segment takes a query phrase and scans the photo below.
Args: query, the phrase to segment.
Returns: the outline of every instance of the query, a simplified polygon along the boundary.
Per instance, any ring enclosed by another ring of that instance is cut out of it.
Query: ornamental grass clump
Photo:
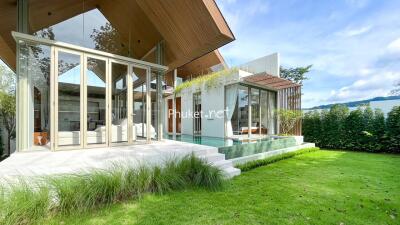
[[[32,185],[25,182],[20,182],[1,189],[0,202],[0,224],[36,224],[40,220],[58,213],[63,214],[80,213],[95,209],[99,207],[123,201],[140,198],[144,194],[148,193],[163,194],[173,191],[191,187],[202,187],[212,190],[216,190],[222,187],[224,180],[224,176],[219,168],[214,167],[204,160],[198,158],[192,154],[180,159],[168,160],[161,166],[156,165],[152,166],[146,166],[142,165],[137,167],[125,166],[113,166],[105,170],[93,170],[85,173],[75,174],[61,175],[50,177],[45,177],[39,185]]]
[[[51,202],[49,192],[49,188],[43,184],[35,184],[34,186],[30,185],[23,181],[21,181],[15,184],[14,184],[7,188],[1,188],[0,213],[0,224],[2,225],[35,224],[40,219],[46,216],[50,212]]]

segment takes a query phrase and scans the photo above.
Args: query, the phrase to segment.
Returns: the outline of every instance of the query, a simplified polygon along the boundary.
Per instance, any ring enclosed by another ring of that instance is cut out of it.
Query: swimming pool
[[[235,140],[229,139],[202,136],[182,135],[176,135],[175,137],[172,135],[166,135],[165,138],[178,141],[190,143],[210,146],[218,148],[218,152],[225,154],[226,159],[238,158],[241,157],[260,153],[280,149],[291,147],[296,145],[296,141],[294,137],[270,137],[250,142],[243,142]]]
[[[224,147],[236,145],[242,143],[239,141],[235,141],[231,139],[227,139],[214,137],[201,136],[185,135],[176,135],[175,137],[172,135],[167,135],[166,137],[167,139],[179,141],[189,143],[204,145],[215,147]]]

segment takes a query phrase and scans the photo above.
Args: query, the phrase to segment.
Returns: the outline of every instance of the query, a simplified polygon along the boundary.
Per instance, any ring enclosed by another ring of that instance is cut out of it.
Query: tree
[[[2,134],[1,136],[2,132],[2,127],[0,127],[0,161],[2,159],[3,153],[3,143]]]
[[[301,111],[296,110],[278,109],[276,112],[279,119],[280,129],[282,134],[284,135],[288,135],[292,130],[297,122],[302,118],[302,114]]]
[[[16,105],[15,96],[4,92],[0,92],[0,115],[3,120],[4,126],[7,131],[8,150],[7,155],[8,153],[8,157],[11,153],[11,148],[10,146],[11,140],[14,135],[16,123],[15,117],[16,113]]]
[[[386,124],[387,132],[387,150],[399,153],[400,151],[400,106],[395,106],[388,114],[388,116]]]
[[[117,31],[110,23],[106,23],[103,27],[102,25],[99,29],[93,29],[93,31],[91,35],[90,36],[93,40],[95,44],[95,49],[103,51],[109,52],[120,55],[129,55],[129,51],[121,41],[120,35],[119,35]]]
[[[11,93],[15,92],[15,80],[16,82],[15,76],[11,69],[10,69],[4,64],[0,61],[0,91],[6,92],[7,93]]]
[[[300,84],[302,84],[303,81],[308,79],[308,77],[306,77],[306,72],[307,74],[310,70],[312,66],[313,65],[309,65],[305,67],[288,68],[280,67],[280,77],[294,82]]]

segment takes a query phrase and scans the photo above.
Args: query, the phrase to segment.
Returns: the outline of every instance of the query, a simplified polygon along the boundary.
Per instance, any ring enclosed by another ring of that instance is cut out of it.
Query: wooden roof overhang
[[[227,68],[227,66],[224,59],[218,50],[215,50],[199,58],[194,60],[189,63],[184,65],[184,66],[178,68],[178,72],[179,76],[183,78],[187,78],[191,76],[194,77],[201,75],[207,74],[212,72],[211,67],[215,66],[220,64],[223,68]]]
[[[243,81],[247,83],[265,87],[269,89],[280,90],[288,88],[296,87],[300,87],[301,85],[285,79],[275,76],[264,73],[260,73],[262,74],[257,74],[248,76],[244,78],[243,77]]]
[[[30,0],[29,29],[34,32],[81,14],[87,11],[97,8],[120,34],[123,43],[128,46],[131,36],[134,40],[133,58],[141,59],[154,49],[155,45],[161,41],[165,41],[165,63],[171,70],[189,63],[203,56],[216,55],[214,50],[234,40],[234,36],[214,0],[112,0],[85,0],[84,9],[82,9],[82,0]],[[0,58],[15,69],[16,51],[16,45],[10,33],[16,30],[17,7],[16,0],[5,0],[0,2],[0,13],[3,17],[0,21]],[[203,60],[208,61],[207,57]]]

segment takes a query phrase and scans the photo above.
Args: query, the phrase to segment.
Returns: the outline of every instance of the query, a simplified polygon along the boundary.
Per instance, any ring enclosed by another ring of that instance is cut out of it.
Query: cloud
[[[369,0],[346,0],[345,2],[350,6],[358,8],[362,8],[366,6],[369,2]]]
[[[223,3],[221,9],[237,40],[221,48],[221,52],[230,66],[239,65],[253,59],[275,52],[280,52],[282,65],[290,67],[313,65],[313,71],[309,74],[310,80],[304,82],[303,91],[304,108],[322,104],[386,95],[392,88],[395,75],[400,77],[395,71],[400,71],[400,19],[398,12],[400,1],[390,0],[382,2],[357,0],[320,1],[302,1],[298,0],[282,1],[249,1],[219,0],[218,4]],[[262,10],[257,10],[263,4],[267,6]]]
[[[338,90],[331,90],[330,96],[324,101],[328,102],[339,102],[346,101],[357,100],[379,96],[386,96],[389,94],[398,78],[400,77],[400,72],[384,72],[379,72],[374,75],[364,79],[359,79],[354,82],[350,85],[343,87]]]
[[[391,52],[400,52],[400,38],[397,38],[397,39],[393,41],[390,43],[389,44],[387,47],[387,49]]]
[[[368,25],[366,26],[365,26],[357,28],[346,28],[345,30],[337,32],[337,35],[347,37],[351,37],[359,35],[366,33],[371,30],[372,26]]]

